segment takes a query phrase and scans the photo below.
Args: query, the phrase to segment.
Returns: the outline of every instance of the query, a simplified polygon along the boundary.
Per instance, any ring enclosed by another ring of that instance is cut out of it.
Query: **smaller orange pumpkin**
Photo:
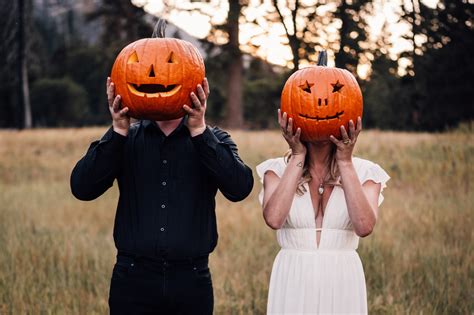
[[[190,92],[196,92],[196,84],[201,84],[205,75],[205,69],[203,59],[196,47],[187,41],[171,38],[148,38],[136,41],[126,46],[118,55],[112,68],[111,79],[115,86],[115,93],[122,97],[122,107],[129,107],[129,116],[139,119],[162,120],[170,120],[182,117],[186,114],[182,107],[185,104],[192,106],[192,102],[190,98]],[[164,37],[164,25],[160,32],[160,36]]]
[[[347,131],[349,121],[356,123],[358,116],[362,117],[363,107],[362,93],[356,80],[350,72],[344,69],[327,67],[327,53],[324,51],[320,53],[317,66],[312,66],[298,70],[289,77],[283,89],[281,97],[281,113],[285,112],[293,119],[295,128],[301,128],[301,141],[313,142],[329,140],[329,136],[333,135],[337,138],[341,139],[340,125],[344,125]]]

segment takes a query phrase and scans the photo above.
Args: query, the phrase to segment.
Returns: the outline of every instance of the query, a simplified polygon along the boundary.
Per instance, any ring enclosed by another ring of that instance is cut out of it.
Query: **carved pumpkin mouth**
[[[324,117],[318,117],[320,116],[313,117],[303,114],[299,114],[299,116],[304,118],[319,121],[321,121],[335,119],[340,119],[340,115],[341,117],[344,113],[344,111],[340,111],[342,112],[338,112],[334,115],[330,116],[331,115],[327,115]]]
[[[143,97],[167,97],[172,95],[176,93],[181,89],[181,85],[175,84],[170,85],[152,84],[137,84],[127,83],[128,87],[131,92],[136,95]]]

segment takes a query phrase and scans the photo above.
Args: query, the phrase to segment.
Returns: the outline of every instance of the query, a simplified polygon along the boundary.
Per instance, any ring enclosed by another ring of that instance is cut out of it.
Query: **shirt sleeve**
[[[228,133],[216,127],[213,128],[207,127],[203,133],[197,136],[191,138],[200,156],[202,162],[212,175],[216,182],[219,189],[228,200],[235,201],[240,201],[247,197],[250,193],[253,187],[253,177],[251,169],[242,161],[238,154],[238,150],[236,145],[233,141]]]
[[[100,140],[92,142],[85,156],[80,159],[72,171],[70,181],[71,190],[74,196],[81,200],[92,200],[100,196],[109,188],[113,185],[113,181],[117,178],[120,168],[123,154],[123,150],[127,137],[121,135],[113,131],[112,126]]]

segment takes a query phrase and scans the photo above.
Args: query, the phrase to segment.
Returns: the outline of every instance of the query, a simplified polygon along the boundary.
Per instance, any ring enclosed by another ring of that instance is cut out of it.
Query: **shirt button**
[[[166,181],[163,181],[162,184],[164,186],[166,186],[167,182],[166,184]]]
[[[164,204],[162,204],[161,207],[163,209],[167,206]]]
[[[164,232],[165,230],[165,228],[163,227],[159,229],[161,230],[159,231]]]
[[[166,159],[162,161],[163,164],[167,164],[167,160]]]

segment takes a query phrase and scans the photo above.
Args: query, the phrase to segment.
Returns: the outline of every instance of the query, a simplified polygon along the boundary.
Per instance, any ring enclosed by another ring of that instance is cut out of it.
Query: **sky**
[[[170,10],[164,5],[162,0],[131,0],[135,5],[143,6],[147,12],[160,16],[164,16],[171,22],[197,38],[203,38],[207,36],[211,28],[211,23],[219,24],[225,22],[228,9],[228,1],[208,0],[208,3],[181,1],[176,2],[182,10]],[[250,4],[244,13],[247,18],[254,18],[268,31],[263,34],[263,30],[250,24],[241,24],[239,33],[242,50],[246,51],[245,44],[250,41],[254,44],[259,44],[257,55],[276,65],[287,66],[292,57],[291,50],[285,42],[285,31],[281,23],[273,24],[265,23],[264,15],[273,10],[272,1],[266,0],[249,0]],[[388,52],[393,59],[397,58],[398,53],[411,48],[410,42],[403,39],[401,35],[409,33],[410,27],[406,24],[398,22],[400,2],[410,0],[374,0],[374,6],[376,14],[367,20],[371,30],[371,37],[374,41],[380,33],[385,21],[391,34],[390,41],[394,45]],[[358,74],[362,77],[366,77],[371,64],[362,62],[358,69]],[[399,74],[403,75],[408,61],[399,58]],[[431,7],[435,7],[438,0],[422,0],[423,3]],[[324,15],[324,10],[331,10],[330,5],[320,8],[319,14]],[[284,15],[286,1],[280,1],[280,7]],[[198,7],[204,14],[191,10]],[[334,61],[330,58],[328,65],[334,65]],[[333,26],[328,26],[334,28],[334,34],[338,30]]]

